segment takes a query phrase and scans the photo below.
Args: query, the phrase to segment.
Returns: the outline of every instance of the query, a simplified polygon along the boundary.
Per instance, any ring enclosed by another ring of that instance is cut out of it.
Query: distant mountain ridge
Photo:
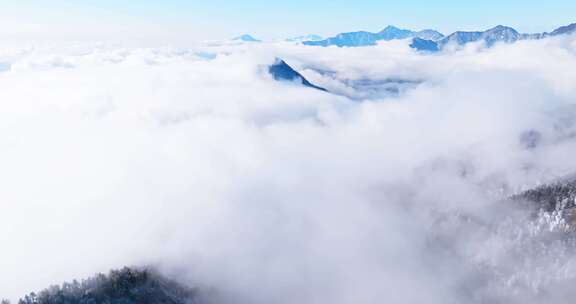
[[[437,40],[442,38],[445,36],[437,31],[429,29],[416,32],[411,30],[402,29],[392,26],[388,26],[381,31],[377,33],[375,33],[364,31],[351,32],[338,34],[337,36],[318,41],[307,41],[303,42],[304,45],[317,46],[329,46],[333,45],[341,47],[352,47],[376,45],[378,41],[387,41],[399,39],[414,38],[418,38],[430,40]]]
[[[521,34],[514,29],[506,26],[499,25],[483,32],[467,32],[459,31],[452,34],[437,42],[440,49],[446,45],[453,43],[460,45],[464,45],[468,43],[483,40],[486,44],[486,46],[490,47],[499,42],[512,43],[524,38],[526,34]]]
[[[262,42],[261,40],[257,39],[250,35],[246,34],[239,36],[232,39],[234,41],[251,42]]]
[[[549,34],[551,35],[551,36],[567,34],[571,34],[576,33],[576,23],[572,23],[572,24],[560,27],[561,28],[558,28]]]
[[[498,43],[513,43],[520,40],[532,40],[561,35],[571,34],[576,33],[576,23],[560,27],[549,33],[521,33],[511,27],[500,25],[484,31],[458,31],[446,36],[437,31],[429,29],[417,31],[402,29],[392,26],[388,26],[383,30],[377,33],[362,31],[342,33],[328,39],[316,41],[304,41],[303,45],[318,46],[358,47],[375,45],[380,41],[386,41],[411,38],[413,42],[409,45],[416,50],[428,52],[437,52],[450,45],[463,46],[469,43],[478,42],[483,42],[487,47],[491,47]]]
[[[323,39],[321,36],[312,34],[308,34],[310,35],[299,36],[286,39],[286,41],[291,42],[295,42],[314,41],[319,41]]]
[[[422,51],[435,52],[441,50],[445,47],[450,45],[459,46],[463,46],[469,43],[478,42],[483,42],[486,47],[491,47],[498,43],[503,43],[510,44],[522,40],[536,40],[556,36],[576,33],[576,23],[561,27],[549,33],[534,33],[528,34],[524,33],[520,33],[516,30],[510,27],[500,25],[482,32],[470,32],[458,31],[438,41],[426,41],[426,43],[419,41],[416,44],[413,40],[411,47],[417,50]]]

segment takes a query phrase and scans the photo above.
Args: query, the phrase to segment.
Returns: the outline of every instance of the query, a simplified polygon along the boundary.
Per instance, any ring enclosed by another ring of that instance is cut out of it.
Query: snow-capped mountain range
[[[387,41],[401,39],[412,39],[411,47],[420,51],[435,52],[440,50],[447,46],[451,45],[462,46],[474,42],[483,42],[488,48],[498,43],[513,43],[520,40],[539,39],[554,36],[576,33],[576,23],[561,27],[549,33],[531,33],[533,34],[520,33],[513,28],[501,25],[495,27],[484,31],[458,31],[446,36],[435,30],[428,29],[419,31],[415,31],[389,26],[377,33],[362,31],[342,33],[330,38],[324,40],[310,41],[304,41],[303,45],[316,46],[358,47],[375,45],[380,41]]]
[[[365,31],[361,31],[341,33],[333,37],[324,39],[317,35],[306,35],[285,39],[286,42],[301,43],[304,45],[315,46],[359,47],[376,45],[380,41],[386,41],[406,39],[412,39],[410,47],[419,51],[428,52],[437,52],[449,46],[463,46],[470,43],[481,42],[487,47],[491,47],[499,43],[513,43],[520,40],[533,40],[556,36],[576,33],[576,22],[570,25],[559,27],[551,32],[537,33],[521,33],[511,27],[500,25],[484,31],[458,31],[446,36],[438,31],[431,29],[427,29],[416,31],[399,28],[391,25],[376,33]],[[222,42],[218,44],[238,44],[261,42],[263,41],[245,33],[244,35],[234,38],[227,43]]]
[[[374,33],[365,31],[351,32],[338,34],[337,36],[323,40],[317,41],[304,41],[303,45],[320,46],[328,46],[333,45],[341,47],[346,47],[369,46],[377,44],[378,41],[386,41],[398,39],[415,38],[415,37],[423,39],[436,40],[443,38],[445,36],[437,31],[428,29],[416,32],[411,30],[401,29],[393,26],[389,26],[377,33]]]

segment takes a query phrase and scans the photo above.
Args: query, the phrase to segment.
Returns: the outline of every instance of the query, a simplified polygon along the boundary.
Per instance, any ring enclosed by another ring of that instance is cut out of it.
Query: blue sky
[[[377,31],[389,24],[414,29],[430,27],[447,33],[459,29],[482,29],[501,24],[513,26],[522,31],[549,31],[559,26],[576,22],[576,0],[555,0],[534,2],[515,0],[500,1],[490,0],[472,2],[445,0],[431,2],[422,0],[384,1],[368,0],[362,1],[340,0],[326,0],[312,1],[296,0],[280,2],[259,0],[245,1],[217,0],[205,1],[165,0],[161,1],[142,0],[0,0],[0,35],[7,36],[21,35],[95,38],[122,37],[164,37],[187,40],[222,39],[248,32],[264,39],[277,38],[312,33],[326,36],[343,31],[364,30]]]

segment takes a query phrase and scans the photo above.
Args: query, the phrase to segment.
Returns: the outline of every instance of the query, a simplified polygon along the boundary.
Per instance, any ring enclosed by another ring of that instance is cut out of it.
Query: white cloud
[[[549,253],[533,252],[548,235],[534,232],[529,221],[509,208],[494,206],[494,201],[526,186],[575,171],[569,160],[576,148],[572,137],[575,96],[576,50],[573,38],[503,45],[490,50],[470,49],[428,57],[412,52],[402,40],[367,48],[313,48],[283,43],[176,49],[141,49],[99,45],[12,47],[0,51],[0,62],[10,63],[11,70],[0,72],[0,140],[1,230],[0,293],[13,297],[62,281],[129,264],[158,263],[168,269],[176,268],[195,283],[219,287],[224,297],[231,296],[242,302],[355,303],[470,302],[475,298],[525,302],[574,278],[569,246],[553,242]],[[354,99],[274,81],[262,71],[277,56],[285,59],[318,85],[358,98]],[[397,94],[369,94],[349,85],[353,80],[418,80]],[[522,134],[533,129],[543,135],[536,149],[527,149],[519,142]],[[218,53],[212,61],[195,54]]]

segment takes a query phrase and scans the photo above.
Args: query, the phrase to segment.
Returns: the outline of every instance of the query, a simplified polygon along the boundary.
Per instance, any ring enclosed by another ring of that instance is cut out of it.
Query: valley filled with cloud
[[[215,43],[186,48],[142,48],[100,43],[10,44],[0,46],[0,169],[0,205],[5,206],[0,214],[0,296],[15,300],[24,294],[66,281],[125,266],[152,266],[181,283],[212,290],[221,303],[571,303],[576,294],[570,286],[576,282],[576,242],[571,215],[556,209],[548,213],[511,198],[526,191],[573,175],[576,167],[576,81],[576,35],[568,35],[485,47],[478,42],[436,53],[421,53],[411,49],[407,40],[380,41],[376,46],[354,48],[316,47],[294,42]],[[280,58],[322,91],[293,81],[276,81],[268,67]]]

